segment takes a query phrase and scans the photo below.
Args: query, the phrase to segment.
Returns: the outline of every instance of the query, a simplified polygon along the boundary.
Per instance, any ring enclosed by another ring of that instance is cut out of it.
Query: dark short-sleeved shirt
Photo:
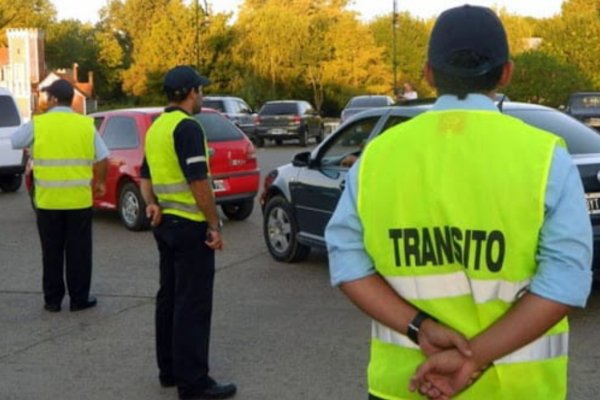
[[[208,176],[208,166],[206,156],[205,139],[205,134],[201,125],[196,121],[189,119],[185,119],[178,123],[173,133],[174,137],[174,146],[180,167],[188,183],[193,181],[206,179]],[[140,172],[141,177],[145,179],[151,179],[150,170],[145,156],[144,158]],[[167,107],[164,112],[182,111],[188,115],[190,114],[178,107]]]

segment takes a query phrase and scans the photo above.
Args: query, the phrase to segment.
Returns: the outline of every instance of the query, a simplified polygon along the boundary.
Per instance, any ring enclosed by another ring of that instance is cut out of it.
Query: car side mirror
[[[307,151],[305,152],[297,153],[294,157],[292,161],[292,165],[296,167],[306,167],[310,166],[310,157],[311,153]]]

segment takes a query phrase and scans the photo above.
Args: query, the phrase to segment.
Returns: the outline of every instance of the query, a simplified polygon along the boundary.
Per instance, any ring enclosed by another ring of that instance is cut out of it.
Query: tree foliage
[[[585,76],[575,65],[565,62],[558,57],[541,51],[534,50],[522,53],[515,57],[515,69],[512,82],[506,89],[506,94],[512,99],[557,107],[562,104],[571,92],[584,90],[589,88],[590,82]]]
[[[39,28],[44,29],[54,22],[56,17],[56,10],[49,0],[0,0],[0,47],[6,46],[6,28]]]
[[[395,54],[394,58],[394,34],[393,15],[379,17],[370,24],[377,45],[385,48],[385,60],[390,70],[389,81],[390,88],[398,89],[405,82],[409,82],[418,92],[430,94],[431,90],[427,85],[423,77],[423,67],[426,61],[427,45],[431,26],[429,22],[413,17],[408,13],[399,13],[396,18],[395,24],[396,38]],[[397,65],[397,87],[393,88],[393,76],[394,60]]]
[[[9,27],[37,27],[46,30],[47,65],[51,68],[69,67],[78,62],[83,80],[90,69],[94,71],[96,91],[102,100],[120,102],[126,97],[140,104],[163,103],[161,87],[165,71],[177,64],[192,64],[213,81],[205,92],[240,95],[257,107],[266,100],[288,98],[311,100],[315,106],[329,114],[336,114],[351,96],[362,94],[392,94],[394,89],[394,69],[397,73],[396,86],[410,81],[424,97],[434,93],[423,80],[422,68],[425,61],[428,38],[434,21],[416,18],[407,13],[398,14],[395,22],[396,42],[394,47],[393,14],[383,15],[367,23],[362,22],[356,12],[348,10],[349,0],[244,0],[236,20],[232,20],[232,13],[211,13],[200,6],[204,1],[176,0],[108,0],[95,26],[74,21],[56,21],[56,11],[49,0],[0,0],[0,47],[5,43],[5,30]],[[514,15],[501,8],[497,11],[506,29],[512,56],[518,63],[514,81],[506,91],[516,100],[535,101],[557,106],[572,90],[600,90],[600,0],[565,0],[560,16],[542,20]],[[532,46],[540,40],[541,47],[532,50]]]

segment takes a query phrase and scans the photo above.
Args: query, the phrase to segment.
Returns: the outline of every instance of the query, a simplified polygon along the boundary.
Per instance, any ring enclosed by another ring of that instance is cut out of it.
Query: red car
[[[117,210],[125,227],[131,230],[142,230],[149,226],[145,213],[145,205],[140,192],[140,170],[143,159],[145,134],[152,123],[160,114],[163,108],[140,108],[107,111],[91,114],[95,121],[96,127],[110,151],[105,197],[95,199],[93,208]],[[252,212],[255,198],[259,187],[259,171],[254,144],[235,125],[215,110],[203,108],[202,113],[194,116],[201,124],[206,131],[210,157],[209,161],[216,201],[227,218],[234,220],[245,220]],[[28,191],[32,196],[34,191],[31,168],[27,168],[26,183]]]

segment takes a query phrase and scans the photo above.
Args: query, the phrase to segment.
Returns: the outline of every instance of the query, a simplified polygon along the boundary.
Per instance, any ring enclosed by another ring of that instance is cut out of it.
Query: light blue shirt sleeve
[[[557,148],[553,157],[546,194],[545,207],[545,220],[541,231],[537,256],[538,270],[531,283],[530,291],[539,296],[567,305],[584,307],[590,292],[593,278],[591,268],[593,249],[593,233],[587,209],[583,186],[577,169],[567,151],[562,148]]]
[[[531,292],[537,295],[566,305],[582,307],[586,304],[591,288],[592,277],[591,266],[593,243],[593,235],[580,176],[567,151],[562,148],[557,148],[554,153],[546,191],[545,218],[541,231],[537,256],[538,269],[532,280],[530,287]],[[362,225],[358,216],[356,204],[357,194],[357,178],[360,158],[349,171],[346,177],[346,185],[338,204],[325,230],[325,237],[328,250],[331,285],[335,286],[365,277],[375,273],[373,262],[364,247]]]
[[[357,195],[357,174],[360,158],[347,173],[346,184],[336,208],[325,230],[325,236],[328,252],[331,282],[334,287],[343,283],[363,278],[376,272],[373,265],[373,261],[367,253],[364,246],[362,225],[357,213],[356,201]]]
[[[24,124],[15,131],[11,136],[11,144],[14,149],[20,149],[29,147],[33,144],[34,136],[33,120],[31,120]],[[95,161],[101,161],[109,156],[109,150],[97,131],[95,129],[94,137],[95,157]],[[48,112],[74,112],[68,107],[56,107]]]
[[[33,140],[33,123],[31,119],[30,121],[20,126],[17,130],[12,133],[11,138],[11,144],[14,149],[22,149],[28,147],[32,144]]]

